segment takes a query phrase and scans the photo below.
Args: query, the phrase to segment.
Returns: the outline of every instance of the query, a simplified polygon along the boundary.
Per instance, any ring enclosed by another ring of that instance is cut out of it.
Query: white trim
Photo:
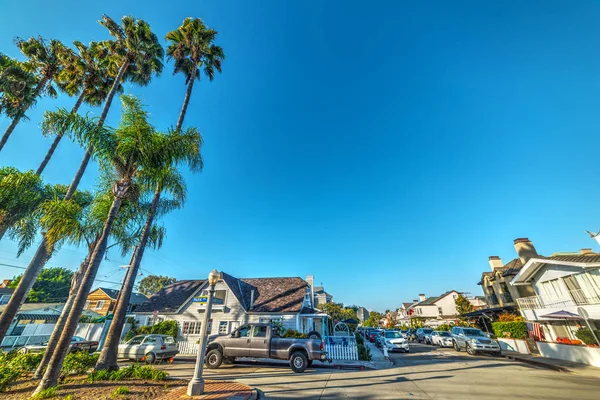
[[[521,285],[528,285],[528,280],[545,264],[569,266],[585,268],[591,268],[600,267],[600,262],[589,263],[581,262],[575,262],[555,260],[543,259],[535,258],[531,258],[521,269],[517,274],[509,283],[516,286]],[[532,271],[528,270],[532,269]]]

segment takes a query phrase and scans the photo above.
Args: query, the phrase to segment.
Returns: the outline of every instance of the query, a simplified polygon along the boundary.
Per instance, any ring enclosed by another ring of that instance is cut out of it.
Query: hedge
[[[592,333],[588,328],[580,328],[576,333],[576,337],[587,345],[593,344],[591,345],[597,344],[593,334]],[[595,331],[596,335],[600,338],[600,331]]]
[[[527,328],[525,322],[493,322],[492,325],[496,337],[501,338],[523,339],[528,336]]]

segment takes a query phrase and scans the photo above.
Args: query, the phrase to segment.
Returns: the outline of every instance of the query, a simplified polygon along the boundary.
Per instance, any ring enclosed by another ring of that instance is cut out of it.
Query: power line
[[[5,266],[14,268],[26,270],[27,268],[25,267],[8,264],[2,263],[0,263],[1,266]],[[106,280],[95,279],[94,281],[97,282],[109,283],[117,285],[121,285],[121,282],[106,281]]]

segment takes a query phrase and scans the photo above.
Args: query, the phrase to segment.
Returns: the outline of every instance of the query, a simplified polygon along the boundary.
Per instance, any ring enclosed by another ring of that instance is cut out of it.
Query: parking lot
[[[347,371],[322,368],[312,368],[301,374],[295,374],[287,366],[263,365],[250,363],[226,365],[217,370],[205,370],[205,378],[233,380],[258,388],[262,398],[275,399],[336,399],[341,398],[366,399],[564,399],[567,392],[570,398],[585,399],[597,399],[600,388],[599,379],[543,369],[500,357],[481,356],[470,356],[463,352],[458,353],[451,349],[411,343],[409,353],[392,353],[390,357],[394,363],[393,367],[382,370]],[[194,362],[177,360],[174,364],[161,366],[173,376],[189,379],[193,373]]]

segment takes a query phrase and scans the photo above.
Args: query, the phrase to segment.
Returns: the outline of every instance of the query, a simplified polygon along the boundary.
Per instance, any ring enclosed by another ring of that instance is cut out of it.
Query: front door
[[[224,355],[228,357],[250,357],[251,337],[251,327],[246,325],[242,326],[233,332],[227,340],[225,346]]]
[[[253,330],[251,340],[250,353],[251,357],[260,358],[268,358],[269,356],[268,328],[267,326],[254,326],[252,330]]]

